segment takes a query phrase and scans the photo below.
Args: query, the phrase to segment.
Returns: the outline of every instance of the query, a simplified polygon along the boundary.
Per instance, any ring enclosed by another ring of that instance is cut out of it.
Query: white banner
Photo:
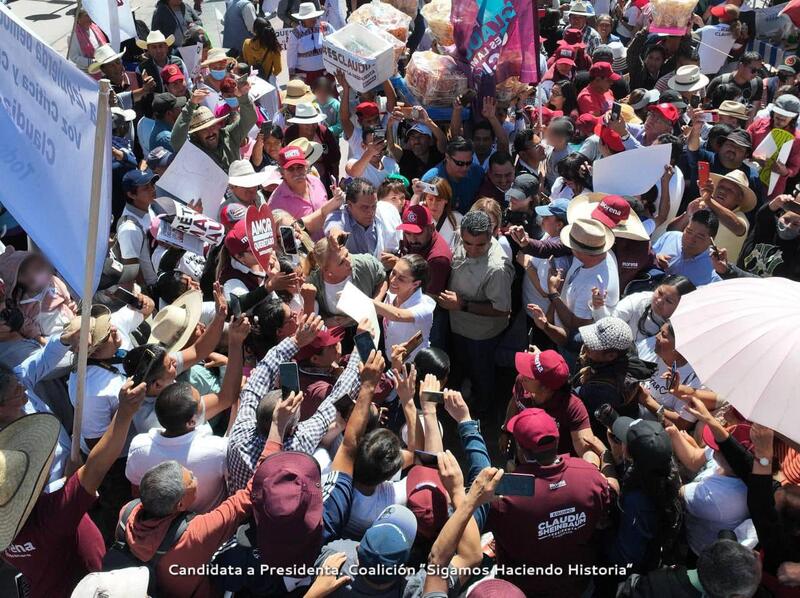
[[[131,6],[131,0],[83,0],[81,4],[95,23],[109,36],[109,43],[115,50],[119,51],[120,43],[137,36]],[[111,8],[115,3],[117,8],[116,14],[112,14]],[[116,26],[113,25],[116,20]]]
[[[158,186],[187,204],[202,200],[203,208],[203,214],[215,220],[219,219],[219,210],[228,182],[228,175],[204,152],[188,141],[179,150],[174,159],[158,182]]]
[[[598,192],[621,195],[639,195],[646,192],[659,181],[664,172],[664,168],[669,162],[671,155],[671,145],[666,144],[638,148],[633,150],[629,150],[595,161],[592,170],[593,189]],[[630,168],[631,164],[635,164],[636,168]]]
[[[36,36],[4,6],[0,5],[0,98],[3,108],[0,113],[0,201],[39,247],[76,293],[83,291],[87,245],[95,129],[99,85]],[[96,288],[108,249],[108,231],[111,221],[110,117],[105,146],[106,156],[100,195],[101,199],[94,282]]]
[[[699,30],[701,36],[700,45],[698,50],[701,73],[713,76],[718,73],[727,60],[735,41],[729,27],[725,26],[706,26]]]
[[[780,13],[786,8],[788,3],[784,3],[778,5],[765,8],[760,8],[755,11],[755,29],[754,36],[761,38],[770,38],[780,34],[783,30],[791,27],[791,21],[789,17]]]

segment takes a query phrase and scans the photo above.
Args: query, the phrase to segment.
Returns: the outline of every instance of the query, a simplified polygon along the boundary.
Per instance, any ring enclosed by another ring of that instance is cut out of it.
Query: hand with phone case
[[[535,476],[527,474],[515,474],[505,473],[495,488],[494,493],[498,496],[510,496],[533,497],[535,492]]]
[[[300,391],[299,372],[297,362],[285,362],[280,364],[279,365],[279,375],[282,394],[284,398],[288,397],[290,393],[294,392],[296,393]]]

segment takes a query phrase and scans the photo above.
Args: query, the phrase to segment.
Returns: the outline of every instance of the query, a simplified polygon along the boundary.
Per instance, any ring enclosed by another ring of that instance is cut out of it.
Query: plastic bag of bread
[[[411,92],[426,106],[451,106],[453,101],[467,90],[468,84],[467,78],[459,69],[454,59],[448,56],[440,55],[430,51],[413,53],[406,69],[405,81]]]
[[[651,17],[652,21],[649,27],[650,32],[673,34],[671,35],[683,35],[687,29],[687,25],[697,3],[697,0],[652,0],[650,4],[651,8]]]
[[[518,96],[528,88],[527,84],[520,82],[518,77],[514,76],[509,78],[502,82],[496,85],[496,98],[499,103],[510,103],[512,99]]]
[[[417,0],[386,0],[388,4],[389,4],[406,14],[412,18],[412,20],[416,17],[418,10],[418,4]]]
[[[451,16],[452,0],[433,0],[424,6],[420,11],[425,19],[432,36],[437,43],[442,46],[454,45],[453,27],[451,23]]]
[[[348,22],[363,24],[372,23],[395,37],[402,42],[406,42],[408,38],[409,30],[412,20],[408,15],[391,5],[380,0],[374,0],[363,5],[354,11],[348,19]]]
[[[404,53],[406,46],[404,42],[379,27],[375,24],[370,22],[364,25],[366,28],[379,37],[383,39],[392,46],[395,61],[398,61]]]

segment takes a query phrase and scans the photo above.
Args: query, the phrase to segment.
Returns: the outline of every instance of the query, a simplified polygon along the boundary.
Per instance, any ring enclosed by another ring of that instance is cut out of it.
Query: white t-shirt
[[[89,450],[86,439],[97,439],[101,438],[110,425],[119,403],[118,395],[126,379],[125,375],[118,371],[114,371],[95,365],[88,365],[86,376],[81,427],[81,450],[88,454]],[[69,375],[68,388],[71,404],[75,407],[77,394],[77,374],[74,372]],[[133,430],[131,430],[120,457],[127,454],[129,442],[133,435]]]
[[[343,291],[345,284],[353,278],[349,276],[342,282],[334,284],[325,281],[325,292],[326,302],[331,313],[337,315],[345,315],[344,313],[336,309],[339,298],[339,294]]]
[[[117,238],[122,259],[138,259],[139,267],[146,283],[150,285],[155,284],[157,279],[145,234],[150,226],[150,215],[148,211],[143,216],[139,216],[131,210],[130,206],[126,206],[119,221],[117,228]]]
[[[386,481],[378,485],[372,495],[364,495],[354,487],[350,516],[344,528],[344,536],[360,539],[366,531],[370,527],[385,508],[395,504],[405,505],[407,500],[406,479],[404,478],[398,481]]]
[[[437,304],[432,297],[423,293],[421,289],[417,289],[399,308],[409,310],[413,313],[414,321],[410,322],[391,321],[387,318],[382,319],[385,338],[385,352],[388,360],[391,356],[391,346],[408,341],[418,331],[422,331],[423,339],[421,345],[405,358],[405,362],[412,362],[415,355],[421,349],[429,347],[429,336],[433,321],[433,314]],[[384,302],[392,305],[396,297],[393,293],[388,292]]]
[[[132,484],[139,485],[144,474],[155,465],[168,460],[175,460],[194,473],[198,482],[195,502],[189,507],[192,512],[205,513],[215,508],[227,495],[225,479],[228,439],[207,434],[209,428],[205,427],[177,437],[164,437],[161,429],[153,429],[148,432],[135,436],[131,442],[127,461],[125,475]]]
[[[687,404],[668,392],[666,385],[667,381],[661,377],[671,369],[671,364],[667,364],[655,354],[655,337],[650,337],[637,342],[637,351],[641,359],[657,363],[657,368],[653,375],[644,383],[644,387],[653,399],[666,408],[678,413],[681,418],[689,422],[694,422],[698,420],[687,410]],[[677,369],[681,384],[697,389],[702,388],[702,384],[691,366],[688,362]],[[642,417],[646,419],[655,419],[644,407],[639,407]]]
[[[619,281],[617,263],[613,254],[610,250],[606,255],[605,260],[593,267],[587,268],[577,259],[573,259],[572,263],[565,276],[565,280],[562,292],[562,298],[564,303],[577,318],[588,320],[592,319],[591,299],[593,288],[599,286],[598,276],[600,276],[607,292],[606,305],[613,308],[619,300]]]
[[[522,297],[524,305],[532,304],[536,304],[546,313],[550,305],[550,301],[537,290],[530,278],[528,272],[524,273],[522,287]],[[547,293],[550,264],[548,259],[533,257],[530,266],[530,272],[536,275],[542,290]],[[554,258],[554,263],[555,267],[568,271],[570,264],[570,258],[565,256],[563,257]],[[542,239],[549,238],[549,235],[545,234]]]
[[[382,160],[382,168],[378,169],[370,163],[367,164],[361,177],[370,182],[376,188],[381,185],[388,175],[399,173],[399,168],[395,160],[388,156],[384,156]],[[347,162],[350,168],[358,159],[352,159]]]

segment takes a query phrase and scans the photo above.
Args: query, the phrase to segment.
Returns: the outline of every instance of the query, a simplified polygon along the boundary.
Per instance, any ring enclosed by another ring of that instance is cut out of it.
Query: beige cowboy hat
[[[324,150],[322,145],[317,142],[311,141],[304,137],[300,137],[291,142],[292,145],[302,148],[309,166],[314,164],[322,155]]]
[[[54,415],[46,413],[34,413],[17,419],[0,431],[0,550],[5,550],[20,532],[38,499],[47,480],[60,430],[60,422]]]
[[[748,121],[749,119],[746,106],[740,102],[729,100],[724,100],[717,110],[717,114],[734,118],[744,121]]]
[[[235,63],[235,59],[227,55],[228,49],[226,48],[211,48],[208,52],[206,60],[202,61],[199,65],[204,66],[208,66],[212,64],[224,61],[231,63]]]
[[[570,202],[567,211],[567,217],[569,223],[579,219],[593,219],[593,213],[601,204],[608,194],[600,192],[589,192],[574,197]],[[649,241],[649,236],[646,231],[643,224],[637,214],[631,209],[625,220],[620,221],[611,229],[614,236],[617,237],[643,241]]]
[[[324,10],[319,10],[313,2],[304,2],[299,5],[298,13],[292,13],[291,16],[298,21],[309,19],[318,18],[324,14]]]
[[[295,115],[291,118],[289,118],[287,122],[294,124],[316,124],[324,122],[326,119],[326,115],[322,114],[311,102],[301,102],[296,105]]]
[[[90,314],[89,340],[88,355],[90,356],[108,339],[111,333],[111,312],[107,306],[96,304],[92,306]],[[64,327],[64,334],[73,334],[79,330],[81,326],[81,316],[79,315],[70,320]]]
[[[115,52],[113,48],[107,44],[101,45],[103,46],[98,47],[94,54],[93,61],[87,68],[88,73],[93,74],[99,72],[101,66],[115,61],[123,56],[125,52],[124,48],[121,52]]]
[[[742,190],[742,199],[740,207],[742,213],[746,213],[750,211],[756,206],[757,200],[755,193],[749,186],[749,181],[745,173],[737,169],[723,175],[711,173],[710,178],[716,188],[720,180],[724,179],[734,183]]]
[[[149,45],[153,44],[164,43],[168,46],[172,46],[175,40],[175,36],[171,34],[165,38],[164,34],[159,30],[152,30],[147,36],[146,40],[137,39],[136,42],[137,47],[146,50]]]
[[[563,228],[560,234],[560,239],[564,245],[575,251],[591,255],[599,255],[609,251],[614,244],[615,238],[611,230],[605,225],[595,219],[578,219]]]
[[[636,114],[633,106],[623,103],[619,106],[621,106],[621,111],[620,113],[623,119],[626,124],[642,124],[642,120]]]
[[[309,103],[316,99],[309,86],[303,81],[298,79],[288,81],[285,92],[281,92],[281,99],[282,103],[293,106],[296,106],[300,103]]]
[[[265,183],[268,175],[264,172],[256,172],[250,160],[237,160],[230,163],[228,175],[229,176],[228,183],[235,186],[249,188],[257,187]]]
[[[679,92],[693,92],[705,88],[709,81],[708,77],[700,72],[700,68],[696,65],[685,65],[678,68],[674,76],[668,80],[668,87]]]
[[[202,293],[198,290],[190,290],[179,297],[171,304],[160,310],[153,321],[149,343],[159,343],[165,347],[168,353],[183,349],[191,336],[200,320],[203,304]]]
[[[192,134],[196,132],[209,127],[226,120],[228,116],[215,117],[211,111],[211,110],[204,106],[200,106],[193,112],[190,123],[188,134]]]

